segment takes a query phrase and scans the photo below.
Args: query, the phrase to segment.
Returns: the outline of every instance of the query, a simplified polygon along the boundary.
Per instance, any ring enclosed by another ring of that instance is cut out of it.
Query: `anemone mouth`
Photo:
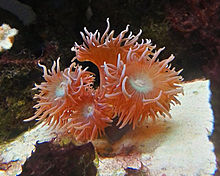
[[[56,87],[55,92],[55,96],[58,97],[63,97],[65,94],[66,85],[65,82],[62,82]]]
[[[93,116],[94,112],[94,108],[95,108],[93,104],[88,104],[84,106],[83,111],[83,116],[87,118],[91,116]]]
[[[130,85],[136,92],[143,93],[147,93],[153,90],[153,83],[151,79],[145,74],[141,74],[139,75],[134,77],[130,76],[132,77],[128,77],[128,81]]]

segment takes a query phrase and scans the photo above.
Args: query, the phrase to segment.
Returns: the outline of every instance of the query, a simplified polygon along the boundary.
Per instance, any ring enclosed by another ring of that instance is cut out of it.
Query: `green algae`
[[[33,125],[33,123],[24,123],[22,120],[32,115],[34,111],[30,111],[34,103],[32,99],[33,93],[31,89],[33,84],[30,84],[31,79],[30,78],[32,72],[28,69],[12,67],[5,67],[1,69],[0,82],[0,124],[0,143],[7,141],[17,136],[28,129],[30,125]]]
[[[142,27],[143,33],[142,37],[144,38],[148,38],[153,40],[152,42],[157,44],[158,45],[170,45],[171,40],[168,33],[169,31],[169,25],[167,21],[165,20],[164,20],[160,22],[156,22],[152,19],[148,19],[145,25]]]

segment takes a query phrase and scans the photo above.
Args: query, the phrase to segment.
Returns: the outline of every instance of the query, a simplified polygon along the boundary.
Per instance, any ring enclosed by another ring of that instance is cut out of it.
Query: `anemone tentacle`
[[[133,35],[131,31],[127,37],[124,36],[129,32],[129,25],[126,26],[126,29],[121,32],[118,36],[114,37],[114,30],[110,31],[110,26],[109,19],[107,19],[107,27],[105,31],[102,36],[98,30],[97,29],[94,33],[90,32],[85,28],[84,29],[85,34],[82,32],[79,33],[81,34],[83,41],[84,41],[82,45],[78,45],[76,42],[75,45],[71,50],[76,52],[76,57],[74,57],[72,61],[76,59],[80,61],[90,61],[94,63],[98,68],[100,73],[100,87],[105,84],[104,83],[104,71],[101,67],[104,63],[104,62],[113,64],[114,66],[117,62],[117,58],[119,53],[121,56],[121,60],[125,61],[126,59],[127,54],[129,51],[131,47],[132,50],[130,51],[134,52],[139,55],[140,54],[144,51],[146,52],[150,54],[153,54],[153,49],[157,46],[152,46],[151,41],[152,40],[146,39],[147,40],[142,40],[141,43],[138,43],[139,36],[141,35],[142,31],[141,29],[137,35]],[[148,50],[146,51],[146,47]]]
[[[126,61],[121,60],[120,54],[118,57],[117,65],[106,63],[103,66],[105,73],[105,83],[104,87],[107,91],[105,96],[110,104],[114,107],[115,111],[119,116],[119,120],[117,124],[120,128],[124,127],[127,123],[133,123],[133,130],[137,124],[144,119],[150,117],[155,120],[158,116],[157,113],[171,117],[169,112],[171,103],[174,104],[174,103],[179,104],[179,102],[176,97],[179,93],[183,93],[183,89],[179,85],[183,79],[179,75],[182,70],[176,72],[175,69],[170,69],[169,63],[174,59],[174,56],[172,55],[168,58],[164,60],[160,61],[157,58],[160,53],[165,48],[161,48],[153,55],[148,53],[146,48],[141,54],[137,54],[130,49],[127,54]]]
[[[42,65],[38,63],[39,66],[43,68],[43,76],[46,82],[43,82],[39,85],[35,84],[35,87],[32,89],[38,89],[40,92],[33,97],[37,99],[37,104],[33,107],[37,109],[36,110],[35,114],[29,118],[23,121],[30,121],[35,119],[40,122],[44,121],[45,124],[49,124],[51,126],[55,125],[56,126],[62,126],[67,123],[67,117],[69,117],[71,113],[71,108],[70,108],[72,104],[75,100],[74,93],[80,92],[79,91],[82,83],[86,88],[93,83],[94,79],[93,74],[84,69],[80,66],[76,66],[76,64],[72,63],[69,68],[67,68],[63,71],[60,70],[60,63],[59,65],[60,58],[58,58],[56,62],[53,63],[51,70],[47,70],[46,66]]]
[[[102,136],[104,133],[104,129],[108,126],[109,126],[112,121],[112,119],[114,116],[112,109],[112,106],[106,103],[105,100],[104,93],[99,89],[95,90],[91,88],[87,88],[83,86],[80,92],[80,95],[72,105],[72,113],[70,118],[69,116],[69,121],[65,126],[63,129],[64,133],[69,134],[73,134],[73,135],[77,140],[78,141],[85,142],[93,140],[99,136]]]

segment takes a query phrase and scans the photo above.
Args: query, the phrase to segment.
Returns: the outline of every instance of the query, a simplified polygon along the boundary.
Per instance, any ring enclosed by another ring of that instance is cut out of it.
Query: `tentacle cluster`
[[[38,63],[39,66],[43,68],[44,74],[43,76],[46,82],[43,82],[39,85],[35,84],[35,87],[32,89],[37,89],[41,91],[33,97],[38,100],[38,103],[33,107],[37,109],[34,116],[24,120],[25,121],[29,121],[37,118],[40,122],[43,121],[51,126],[61,125],[62,126],[65,122],[63,117],[69,116],[69,110],[74,99],[74,98],[83,86],[87,86],[93,83],[94,78],[90,72],[86,71],[87,68],[83,70],[81,66],[77,66],[73,62],[70,67],[65,69],[65,70],[61,72],[59,62],[60,58],[58,58],[56,63],[55,60],[51,70],[47,70],[46,66],[42,65]],[[75,70],[73,72],[73,66]]]
[[[74,47],[72,47],[72,51],[76,51],[76,58],[80,61],[91,61],[96,64],[97,64],[98,67],[104,63],[104,61],[115,64],[117,56],[120,52],[122,58],[125,58],[127,53],[130,48],[132,48],[132,50],[138,52],[136,53],[141,52],[147,48],[148,48],[149,52],[156,47],[151,45],[151,40],[146,39],[146,40],[142,39],[141,43],[138,43],[137,41],[142,32],[142,29],[137,35],[133,35],[131,31],[127,37],[125,37],[125,36],[128,31],[129,33],[129,25],[126,26],[126,29],[121,32],[118,36],[114,38],[114,30],[112,30],[109,34],[110,26],[109,19],[107,19],[107,27],[105,31],[101,37],[100,33],[97,29],[94,33],[88,31],[86,27],[84,28],[85,34],[81,31],[80,33],[84,41],[83,45],[78,45],[76,42]]]
[[[142,29],[137,35],[133,35],[131,31],[126,37],[126,35],[129,31],[129,25],[126,26],[126,29],[121,32],[118,36],[114,37],[114,30],[110,32],[110,26],[109,19],[107,19],[107,27],[105,31],[101,37],[100,32],[99,33],[97,29],[94,33],[90,32],[85,28],[84,27],[85,35],[82,31],[80,33],[84,41],[83,45],[78,45],[76,42],[74,47],[72,47],[72,51],[76,51],[76,56],[73,60],[78,59],[76,60],[83,61],[90,61],[94,63],[99,69],[100,75],[100,84],[104,84],[104,80],[103,75],[104,75],[103,70],[101,66],[105,62],[110,63],[115,65],[117,61],[117,57],[120,53],[122,61],[123,60],[125,60],[128,52],[130,48],[131,48],[134,53],[135,51],[137,55],[138,54],[142,53],[147,47],[148,49],[147,53],[151,53],[152,51],[156,46],[152,46],[151,41],[152,40],[146,39],[147,40],[142,39],[141,43],[137,42],[142,32]]]
[[[111,117],[113,117],[113,113],[111,105],[107,104],[105,101],[104,92],[99,89],[95,90],[91,88],[87,88],[83,87],[80,92],[79,96],[75,99],[74,107],[71,114],[68,118],[68,122],[64,127],[65,131],[69,134],[73,134],[76,138],[76,140],[81,141],[90,141],[95,139],[99,136],[102,136],[104,133],[104,129],[112,123]]]
[[[104,93],[98,90],[94,90],[92,87],[94,80],[94,74],[79,66],[74,63],[71,64],[69,68],[64,69],[64,71],[60,71],[59,61],[59,57],[57,61],[53,63],[52,69],[47,71],[46,66],[39,64],[39,66],[43,68],[44,72],[43,76],[46,82],[43,82],[39,85],[35,84],[35,89],[40,90],[39,94],[36,94],[34,98],[38,99],[38,103],[33,107],[37,109],[34,116],[33,116],[23,121],[28,121],[36,119],[50,125],[52,127],[56,127],[61,129],[65,129],[64,133],[73,133],[75,138],[79,141],[87,141],[95,139],[99,135],[101,136],[104,132],[104,128],[109,125],[111,121],[111,117],[113,117],[111,105],[105,103]]]
[[[47,68],[39,63],[39,66],[43,68],[45,81],[39,85],[35,85],[35,89],[39,89],[39,94],[35,95],[39,102],[34,107],[37,109],[34,116],[24,121],[37,119],[46,123],[52,126],[60,127],[63,134],[69,134],[74,136],[77,141],[87,142],[95,139],[99,136],[103,135],[105,128],[111,124],[113,118],[117,115],[119,118],[117,125],[121,128],[128,124],[132,124],[133,129],[144,120],[149,117],[155,120],[159,115],[171,117],[170,112],[171,104],[181,104],[177,99],[177,95],[184,92],[179,84],[184,79],[179,75],[182,70],[178,71],[171,67],[170,62],[174,59],[173,55],[166,59],[159,61],[158,56],[164,48],[157,50],[155,48],[148,39],[137,42],[142,30],[136,36],[131,33],[127,35],[129,31],[128,26],[118,36],[114,37],[114,31],[110,31],[109,19],[107,19],[107,28],[102,36],[97,30],[93,33],[84,28],[85,34],[81,32],[84,42],[81,46],[76,43],[72,50],[76,52],[76,56],[73,60],[77,59],[80,61],[90,61],[98,66],[100,73],[100,85],[98,89],[94,89],[93,84],[94,78],[94,74],[81,67],[73,62],[69,67],[60,72],[59,59],[53,65],[50,71]]]
[[[162,114],[160,115],[171,117],[169,112],[170,108],[170,103],[175,104],[173,103],[180,104],[176,97],[178,93],[183,93],[182,89],[179,85],[183,79],[179,74],[182,70],[176,72],[174,68],[170,70],[171,64],[167,64],[175,58],[172,54],[169,58],[162,61],[156,60],[158,55],[164,48],[157,50],[153,56],[147,54],[147,48],[140,56],[130,50],[127,55],[126,64],[122,61],[119,53],[118,58],[117,65],[109,64],[105,62],[103,66],[105,73],[105,77],[106,81],[104,87],[108,91],[105,95],[109,103],[113,105],[115,111],[119,116],[118,126],[119,124],[121,129],[123,127],[127,124],[133,124],[133,130],[138,122],[147,118],[150,117],[154,119],[158,116],[157,113]]]

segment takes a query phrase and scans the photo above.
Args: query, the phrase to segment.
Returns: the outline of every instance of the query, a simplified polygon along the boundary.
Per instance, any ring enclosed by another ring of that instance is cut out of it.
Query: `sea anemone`
[[[151,45],[151,40],[146,39],[139,43],[137,41],[142,32],[142,30],[136,35],[132,35],[132,31],[126,38],[125,36],[126,34],[129,30],[129,25],[127,25],[126,29],[120,33],[117,37],[114,38],[114,30],[112,30],[109,34],[110,26],[109,19],[107,19],[107,27],[105,31],[101,37],[100,38],[100,34],[97,29],[94,33],[90,32],[89,33],[85,26],[85,29],[84,27],[85,35],[82,31],[80,33],[84,41],[83,45],[78,45],[76,42],[74,47],[72,47],[72,51],[76,51],[76,56],[73,60],[78,59],[76,60],[83,61],[90,61],[94,63],[98,68],[100,73],[100,86],[101,88],[103,83],[104,85],[104,73],[102,68],[101,67],[104,63],[105,62],[115,65],[117,61],[117,57],[119,53],[121,57],[121,60],[125,60],[127,54],[130,48],[131,48],[134,53],[135,51],[137,55],[138,54],[142,53],[147,47],[148,49],[147,53],[151,53],[151,51],[156,47]]]
[[[170,113],[171,105],[180,104],[176,97],[179,93],[183,93],[182,87],[179,85],[183,79],[179,74],[182,70],[177,71],[169,64],[174,58],[173,54],[169,58],[161,61],[157,58],[160,53],[164,48],[156,50],[156,46],[151,46],[151,41],[146,39],[139,43],[137,41],[141,33],[141,30],[136,36],[131,33],[125,37],[128,30],[128,26],[114,39],[114,31],[109,32],[110,24],[107,18],[107,29],[101,37],[98,29],[94,34],[89,32],[84,28],[86,35],[81,32],[84,43],[81,45],[76,44],[72,49],[76,52],[76,56],[73,60],[77,59],[80,61],[90,61],[97,65],[100,72],[100,86],[95,90],[93,84],[95,75],[73,62],[70,67],[60,72],[59,59],[53,65],[51,69],[47,73],[47,69],[44,65],[38,64],[44,69],[44,79],[47,80],[39,85],[35,85],[35,89],[39,89],[40,93],[34,96],[38,99],[38,104],[34,106],[37,110],[34,116],[24,121],[29,121],[35,119],[42,121],[51,126],[60,126],[60,134],[73,136],[77,141],[84,142],[92,141],[105,133],[105,128],[111,124],[113,117],[119,116],[117,124],[121,129],[127,124],[133,124],[133,130],[136,126],[149,117],[155,120],[159,115],[171,117]]]
[[[120,53],[118,56],[117,65],[112,64],[104,62],[103,66],[105,73],[105,83],[104,88],[108,91],[105,95],[109,103],[113,105],[116,113],[118,114],[119,118],[117,125],[120,124],[120,128],[124,127],[127,124],[133,124],[133,130],[138,123],[138,122],[147,118],[148,117],[155,119],[158,115],[158,113],[164,116],[172,117],[169,112],[170,108],[170,103],[175,104],[181,104],[176,98],[178,93],[183,93],[182,88],[178,85],[183,79],[179,75],[182,70],[176,72],[174,68],[170,69],[172,65],[168,64],[175,58],[172,54],[169,58],[162,61],[157,60],[156,61],[157,57],[164,48],[159,49],[153,56],[148,53],[148,48],[140,56],[134,52],[130,49],[127,55],[125,64],[121,59]]]
[[[90,86],[93,82],[94,78],[93,78],[91,73],[87,71],[86,67],[83,71],[81,66],[77,66],[73,62],[70,67],[65,69],[64,71],[60,71],[59,62],[60,58],[58,58],[56,63],[55,60],[51,70],[47,70],[46,66],[42,65],[38,63],[39,66],[43,68],[44,74],[43,76],[46,82],[43,82],[39,85],[35,84],[35,87],[32,89],[39,89],[41,92],[33,97],[38,99],[38,103],[33,107],[37,109],[34,116],[24,120],[25,121],[30,121],[37,118],[40,122],[43,121],[51,126],[58,125],[63,126],[66,122],[66,117],[70,115],[71,112],[69,111],[74,101],[74,97],[78,93],[82,86]]]
[[[108,126],[109,126],[112,121],[112,117],[114,117],[112,109],[112,106],[106,103],[106,99],[104,96],[104,92],[99,89],[94,90],[93,88],[85,87],[85,86],[80,89],[80,91],[78,95],[75,99],[73,104],[72,105],[71,114],[68,118],[68,122],[63,128],[66,133],[74,136],[77,141],[85,142],[95,140],[98,136],[102,136],[103,133],[104,135],[104,129]]]

